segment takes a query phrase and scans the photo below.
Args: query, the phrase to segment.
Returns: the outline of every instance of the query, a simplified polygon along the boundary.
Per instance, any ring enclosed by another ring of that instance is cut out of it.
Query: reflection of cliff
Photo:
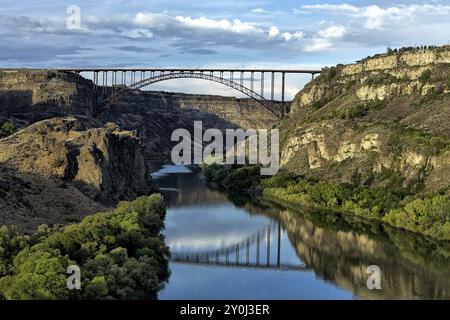
[[[180,205],[186,206],[190,204],[198,206],[200,204],[204,204],[204,205],[216,203],[223,203],[227,201],[227,196],[224,194],[214,190],[205,187],[203,182],[200,178],[195,176],[201,173],[191,172],[193,173],[185,173],[180,175],[176,174],[167,175],[154,180],[161,189],[167,202],[170,207],[176,207]],[[183,192],[183,190],[188,190],[188,192]],[[166,187],[170,188],[165,190]]]
[[[289,238],[297,253],[307,266],[312,267],[319,276],[353,292],[356,296],[364,298],[406,298],[410,299],[419,298],[450,299],[450,260],[433,256],[432,252],[428,252],[428,260],[423,260],[415,256],[415,252],[408,252],[389,241],[381,241],[367,234],[350,231],[335,230],[332,226],[328,227],[319,226],[295,213],[287,211],[281,211],[278,216],[279,221],[286,230]],[[382,274],[382,290],[369,291],[366,287],[367,276],[366,267],[373,264],[380,266]]]

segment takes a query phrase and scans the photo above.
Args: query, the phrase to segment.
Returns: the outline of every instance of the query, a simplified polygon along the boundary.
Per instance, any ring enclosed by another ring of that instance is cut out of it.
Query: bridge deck
[[[222,267],[237,268],[256,269],[274,269],[282,271],[311,271],[312,269],[304,265],[292,265],[282,264],[278,265],[270,264],[271,265],[263,264],[258,264],[250,263],[248,264],[244,263],[228,262],[230,263],[222,262],[217,263],[213,261],[206,262],[208,261],[183,261],[174,259],[176,260],[171,260],[172,264],[173,263],[188,265],[197,265],[201,266]]]
[[[259,73],[261,72],[268,73],[272,72],[277,73],[293,73],[314,74],[318,74],[323,71],[316,69],[266,69],[258,68],[254,69],[248,68],[185,68],[151,68],[147,67],[143,68],[104,68],[100,67],[86,68],[78,68],[54,68],[49,70],[65,72],[107,72],[115,71],[138,72],[142,71],[149,72],[147,71],[166,72],[247,72],[255,72]]]

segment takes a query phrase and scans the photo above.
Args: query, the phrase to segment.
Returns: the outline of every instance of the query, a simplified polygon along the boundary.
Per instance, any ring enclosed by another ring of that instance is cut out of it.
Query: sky
[[[430,45],[450,44],[450,0],[421,1],[343,1],[333,0],[323,1],[219,0],[173,0],[169,1],[153,0],[99,0],[95,1],[77,0],[23,0],[0,0],[0,67],[31,67],[35,68],[62,67],[179,67],[302,68],[315,69],[342,63],[351,63],[367,56],[386,51],[387,47]],[[198,80],[171,80],[151,88],[157,90],[181,91],[189,93],[213,93],[231,95],[231,91],[218,85]],[[287,79],[287,96],[292,97],[309,79],[309,75]]]

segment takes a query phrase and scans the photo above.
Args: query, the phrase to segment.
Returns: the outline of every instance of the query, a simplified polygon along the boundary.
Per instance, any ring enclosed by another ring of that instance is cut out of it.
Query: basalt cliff
[[[429,49],[404,49],[367,58],[352,64],[326,68],[320,75],[297,94],[291,106],[292,112],[280,125],[282,135],[281,148],[281,161],[283,166],[292,172],[316,179],[382,186],[392,179],[397,179],[404,185],[418,190],[433,191],[446,190],[450,185],[450,46]]]
[[[148,165],[144,158],[144,149],[141,139],[137,137],[135,132],[120,130],[113,122],[103,126],[90,118],[82,117],[65,117],[40,121],[10,136],[0,140],[0,209],[1,207],[0,224],[14,224],[25,230],[31,229],[42,223],[65,223],[79,220],[82,216],[104,210],[122,200],[131,200],[140,195],[152,193],[152,185]]]

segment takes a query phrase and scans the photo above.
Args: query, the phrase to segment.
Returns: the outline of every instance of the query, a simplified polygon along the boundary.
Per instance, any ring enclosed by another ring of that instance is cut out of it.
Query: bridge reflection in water
[[[238,243],[221,247],[217,249],[205,251],[188,253],[184,252],[171,252],[173,262],[177,262],[204,265],[212,265],[236,267],[249,268],[276,269],[294,271],[298,271],[311,270],[302,264],[281,264],[281,227],[280,223],[271,223],[270,225]],[[276,237],[276,248],[271,248],[271,237]],[[271,250],[276,250],[276,258],[272,259]],[[265,252],[265,259],[261,259],[263,249]],[[250,249],[254,246],[254,250]]]
[[[164,192],[168,203],[168,213],[166,219],[166,240],[172,251],[172,274],[171,279],[161,294],[162,298],[247,298],[287,298],[343,298],[354,297],[372,299],[450,299],[450,243],[437,241],[387,226],[360,220],[356,217],[333,214],[329,212],[296,212],[271,205],[262,207],[246,202],[239,202],[238,206],[233,205],[223,193],[207,188],[202,181],[201,172],[170,174],[158,180],[161,187],[173,188]],[[368,290],[366,285],[368,265],[379,265],[382,273],[382,290]]]

